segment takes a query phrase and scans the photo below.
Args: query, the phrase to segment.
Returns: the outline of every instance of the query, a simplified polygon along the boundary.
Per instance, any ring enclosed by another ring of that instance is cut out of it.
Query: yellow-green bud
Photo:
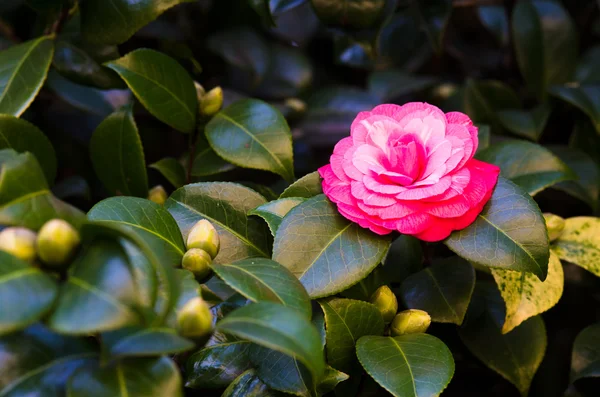
[[[217,256],[220,246],[220,240],[217,231],[214,227],[208,220],[203,219],[198,221],[190,231],[188,236],[186,245],[188,250],[195,248],[201,249],[207,252],[213,260]]]
[[[305,102],[297,98],[289,98],[284,101],[284,105],[288,107],[297,113],[304,113],[306,110],[307,106]]]
[[[208,305],[201,297],[195,297],[188,301],[177,315],[177,321],[180,334],[186,337],[199,338],[208,334],[212,331],[212,314]]]
[[[415,309],[410,309],[401,312],[396,315],[392,322],[390,329],[392,336],[397,336],[406,334],[425,333],[431,323],[431,318],[427,312]]]
[[[217,113],[221,108],[223,104],[223,92],[221,87],[217,86],[209,91],[201,97],[200,102],[200,114],[204,116],[211,116]]]
[[[543,213],[547,228],[550,241],[556,240],[562,233],[565,227],[565,221],[562,217],[549,213]]]
[[[385,323],[391,322],[396,314],[398,309],[398,303],[397,299],[395,295],[388,286],[385,285],[378,288],[371,296],[370,301],[380,311]]]
[[[206,92],[202,85],[197,82],[194,81],[194,85],[195,87],[198,100],[199,102],[203,95],[204,96]]]
[[[164,205],[168,197],[168,196],[165,190],[162,186],[163,185],[158,185],[154,187],[149,191],[148,199],[160,205]]]
[[[212,259],[208,253],[202,249],[196,248],[192,248],[185,253],[182,260],[182,267],[192,272],[198,279],[203,279],[210,274],[211,270],[209,265],[212,261]]]
[[[36,250],[35,246],[36,242],[36,233],[30,230],[22,227],[10,227],[0,231],[0,250],[7,252],[22,260],[30,262],[34,260],[36,256]]]
[[[80,237],[78,231],[67,222],[60,219],[54,219],[45,223],[39,231],[37,239],[37,249],[40,259],[47,265],[54,267],[60,267],[68,262],[72,256],[80,242]]]

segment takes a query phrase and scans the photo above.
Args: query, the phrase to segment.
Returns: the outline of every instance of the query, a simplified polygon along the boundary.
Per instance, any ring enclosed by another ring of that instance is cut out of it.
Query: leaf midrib
[[[258,277],[249,271],[241,267],[237,266],[233,264],[218,264],[217,267],[221,266],[222,267],[231,267],[239,270],[247,274],[251,277],[256,280],[263,285],[275,295],[284,306],[288,306],[284,299],[272,288],[268,284]],[[224,279],[223,279],[226,283],[236,290],[241,294],[244,295],[240,290],[229,283]]]
[[[314,259],[306,268],[301,274],[297,276],[299,280],[300,279],[312,268],[317,261],[322,255],[333,243],[338,237],[344,233],[347,229],[353,225],[353,224],[354,223],[350,222],[330,239],[330,240],[314,258]]]
[[[416,388],[416,385],[414,375],[411,368],[410,363],[407,358],[401,347],[398,343],[394,338],[390,338],[390,340],[394,343],[401,355],[405,362],[410,375],[411,383],[413,387],[414,397],[418,396]]]

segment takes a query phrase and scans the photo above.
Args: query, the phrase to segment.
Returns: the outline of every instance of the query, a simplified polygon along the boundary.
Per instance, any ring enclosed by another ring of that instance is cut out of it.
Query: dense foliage
[[[277,396],[461,396],[598,396],[600,371],[600,190],[600,16],[597,1],[516,0],[2,0],[0,8],[0,229],[0,396],[78,397]],[[317,168],[327,163],[334,144],[348,135],[356,114],[382,103],[404,103],[424,100],[446,111],[464,111],[479,127],[477,159],[500,166],[501,174],[490,200],[472,224],[437,244],[398,234],[378,235],[344,218],[324,194]]]

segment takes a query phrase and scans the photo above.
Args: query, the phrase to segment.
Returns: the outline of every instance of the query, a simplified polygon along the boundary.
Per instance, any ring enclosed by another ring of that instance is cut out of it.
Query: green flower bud
[[[372,295],[370,299],[370,302],[377,307],[377,308],[381,313],[385,323],[390,323],[394,318],[397,312],[398,308],[398,303],[397,299],[395,295],[388,286],[385,285],[378,288]]]
[[[158,185],[154,187],[149,191],[148,199],[160,205],[164,205],[168,197],[168,196],[165,190],[162,186],[163,185]]]
[[[195,248],[201,249],[207,252],[213,260],[216,257],[219,251],[220,243],[219,235],[213,225],[207,220],[203,219],[198,221],[191,230],[188,236],[186,245],[188,250]]]
[[[54,219],[45,223],[39,231],[37,239],[37,248],[40,259],[47,265],[54,267],[61,267],[66,264],[72,256],[80,242],[80,237],[78,231],[67,222],[60,219]]]
[[[194,84],[196,91],[198,101],[200,101],[203,96],[204,96],[206,92],[202,85],[197,82],[194,81]]]
[[[182,267],[190,271],[199,279],[204,279],[210,274],[211,270],[209,265],[212,261],[212,259],[208,253],[202,249],[196,248],[192,248],[185,253],[182,260]]]
[[[543,213],[547,228],[550,241],[553,241],[560,237],[565,227],[565,221],[562,217],[549,213]]]
[[[188,301],[177,315],[177,321],[180,334],[186,337],[199,338],[209,334],[212,330],[212,314],[208,305],[201,297],[195,297]]]
[[[410,309],[398,313],[393,320],[390,328],[392,336],[396,336],[408,334],[421,333],[425,333],[431,323],[431,318],[427,312],[415,309]]]
[[[211,116],[217,113],[221,108],[223,104],[223,92],[221,87],[217,86],[211,90],[201,97],[200,102],[200,114],[204,116]]]
[[[0,231],[0,250],[7,252],[20,259],[25,261],[32,262],[36,257],[36,249],[35,245],[36,239],[36,233],[30,230],[22,227],[10,227]]]
[[[307,107],[306,103],[303,101],[299,99],[295,98],[289,98],[284,101],[284,105],[288,107],[294,111],[296,113],[300,114],[305,112]]]

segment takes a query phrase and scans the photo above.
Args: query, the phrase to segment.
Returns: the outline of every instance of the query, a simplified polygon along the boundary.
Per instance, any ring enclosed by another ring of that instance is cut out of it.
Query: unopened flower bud
[[[164,205],[168,197],[168,196],[165,190],[162,186],[163,185],[158,185],[154,187],[149,191],[148,199],[160,205]]]
[[[80,242],[80,237],[78,231],[67,222],[60,219],[54,219],[45,223],[39,231],[37,239],[37,249],[40,259],[47,265],[54,267],[60,267],[68,262],[72,256]]]
[[[196,297],[189,300],[183,307],[177,316],[178,327],[182,336],[193,338],[199,338],[209,334],[212,330],[212,314],[208,305],[201,297]]]
[[[199,102],[203,95],[204,96],[206,92],[202,85],[197,82],[194,81],[194,85],[195,87],[198,100]]]
[[[370,301],[380,312],[383,318],[385,323],[390,323],[393,319],[397,312],[398,308],[398,303],[397,299],[395,295],[388,286],[385,285],[378,288],[371,296]]]
[[[289,98],[284,101],[284,104],[295,112],[298,113],[304,113],[306,110],[307,106],[305,102],[297,98]]]
[[[211,270],[209,265],[212,261],[212,259],[208,253],[202,249],[196,248],[192,248],[185,253],[182,260],[182,267],[187,270],[191,271],[198,279],[204,279],[210,274]]]
[[[213,260],[216,257],[219,251],[220,243],[219,235],[214,227],[208,220],[203,219],[198,221],[191,230],[188,236],[186,245],[188,250],[195,248],[202,249],[208,253]]]
[[[565,221],[562,217],[549,213],[543,213],[547,228],[550,241],[556,240],[562,233],[565,227]]]
[[[398,313],[393,320],[390,328],[392,336],[396,336],[408,334],[421,333],[425,333],[431,323],[431,318],[427,312],[416,309],[410,309]]]
[[[21,227],[10,227],[0,231],[0,249],[22,260],[30,262],[34,260],[36,256],[36,250],[35,246],[36,240],[36,234],[31,230]]]
[[[200,114],[204,116],[211,116],[217,113],[221,108],[223,104],[223,92],[221,87],[217,86],[209,91],[201,97],[200,102]]]

